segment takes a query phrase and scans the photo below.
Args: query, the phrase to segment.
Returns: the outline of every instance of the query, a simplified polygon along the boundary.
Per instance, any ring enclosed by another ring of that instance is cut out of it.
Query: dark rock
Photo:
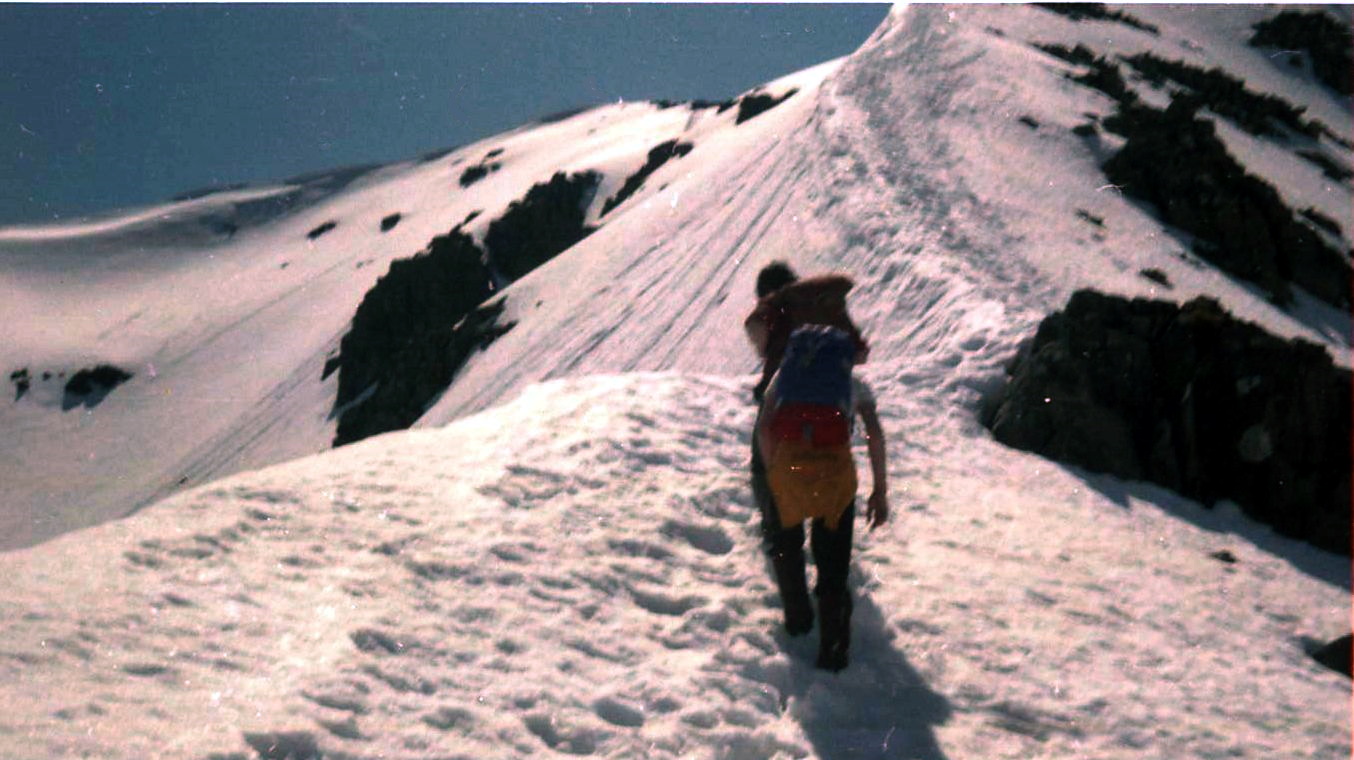
[[[1172,288],[1173,286],[1165,272],[1155,268],[1149,268],[1140,270],[1139,275],[1145,278],[1168,288]]]
[[[1039,122],[1032,117],[1025,115],[1018,120],[1025,125],[1032,129],[1038,129],[1040,125]]]
[[[1127,104],[1135,103],[1138,99],[1137,95],[1127,88],[1127,84],[1119,70],[1118,66],[1104,57],[1096,56],[1094,52],[1080,44],[1071,49],[1056,44],[1036,45],[1036,48],[1070,63],[1087,67],[1088,71],[1078,74],[1066,74],[1071,80],[1100,91],[1119,102]]]
[[[474,210],[468,214],[464,220],[457,226],[463,226],[469,223],[478,217],[483,213],[482,210]]]
[[[20,400],[27,392],[31,386],[31,380],[27,367],[11,372],[10,379],[14,384],[16,389],[15,401]]]
[[[739,109],[735,125],[745,122],[784,102],[797,93],[798,89],[792,89],[778,98],[764,93],[745,95],[738,101]]]
[[[1012,364],[1010,381],[992,402],[984,419],[999,442],[1086,469],[1159,484],[1208,505],[1227,498],[1282,534],[1302,539],[1328,551],[1350,554],[1351,373],[1336,366],[1324,348],[1301,340],[1284,340],[1230,316],[1213,300],[1200,297],[1184,305],[1142,299],[1126,300],[1083,289],[1074,294],[1064,310],[1043,320],[1030,347]]]
[[[453,233],[435,238],[424,251],[410,258],[392,262],[389,270],[364,297],[353,318],[352,329],[341,339],[339,356],[326,362],[326,375],[337,362],[339,379],[335,410],[339,420],[335,441],[336,447],[383,432],[408,428],[447,386],[480,337],[483,322],[465,319],[494,291],[482,251],[465,234]]]
[[[515,280],[576,243],[593,230],[583,225],[585,210],[594,194],[601,175],[589,172],[566,177],[562,172],[530,189],[524,198],[509,205],[503,216],[491,223],[485,235],[486,253],[459,229],[433,239],[425,250],[410,258],[393,261],[389,270],[364,297],[353,318],[352,329],[341,339],[339,355],[326,361],[324,373],[340,372],[334,414],[338,419],[335,447],[381,433],[409,428],[444,391],[472,353],[485,348],[516,325],[499,323],[507,303],[503,297],[487,302],[495,292],[494,271],[505,280]],[[466,223],[480,214],[477,210],[467,217]]]
[[[1321,134],[1321,127],[1314,122],[1303,120],[1304,109],[1297,107],[1274,95],[1256,93],[1246,88],[1245,82],[1217,67],[1206,69],[1179,61],[1167,60],[1148,52],[1123,58],[1153,85],[1161,86],[1173,82],[1189,89],[1189,100],[1197,106],[1202,106],[1229,119],[1248,132],[1258,136],[1283,136],[1273,125],[1279,124],[1301,134],[1316,138]]]
[[[497,163],[489,164],[482,163],[465,169],[459,179],[459,184],[463,187],[468,187],[487,176],[488,174],[501,168],[501,164]]]
[[[1299,212],[1302,216],[1310,221],[1320,228],[1337,237],[1343,237],[1343,231],[1340,225],[1334,220],[1318,211],[1314,208],[1309,207]]]
[[[307,239],[312,241],[331,231],[337,227],[337,221],[331,220],[318,226],[307,233]]]
[[[1104,228],[1104,219],[1082,209],[1077,209],[1075,213],[1077,217],[1097,227]]]
[[[1313,72],[1324,84],[1342,95],[1354,95],[1354,57],[1350,54],[1354,46],[1354,38],[1349,25],[1321,11],[1300,11],[1286,10],[1274,17],[1253,26],[1254,33],[1248,44],[1258,47],[1268,47],[1286,51],[1302,51],[1312,62]]]
[[[1088,66],[1092,65],[1098,60],[1104,61],[1091,50],[1080,43],[1071,48],[1055,43],[1048,44],[1035,44],[1034,47],[1047,53],[1070,63]]]
[[[1346,635],[1314,649],[1311,654],[1314,660],[1326,667],[1349,677],[1354,677],[1352,673],[1351,660],[1354,647],[1354,636]]]
[[[485,161],[499,156],[504,153],[504,149],[500,147],[489,150],[485,157]]]
[[[1331,158],[1322,151],[1315,149],[1301,149],[1296,151],[1297,155],[1322,170],[1323,175],[1338,182],[1344,182],[1354,177],[1354,172],[1350,168]]]
[[[1238,561],[1235,555],[1229,550],[1224,549],[1209,554],[1210,557],[1226,564],[1236,564]]]
[[[534,185],[523,198],[510,204],[504,215],[490,224],[484,238],[489,260],[499,274],[509,280],[516,280],[591,234],[594,229],[583,225],[587,206],[594,195],[602,176],[594,172],[585,172],[566,176],[561,172],[555,174],[548,183]]]
[[[704,110],[712,108],[718,109],[716,113],[721,113],[737,105],[737,99],[729,99],[731,100],[717,101],[697,100],[691,101],[690,106],[691,110]]]
[[[96,407],[114,388],[132,378],[132,374],[114,366],[105,364],[92,368],[79,370],[65,385],[62,408],[67,411],[83,404],[88,408]]]
[[[1048,11],[1065,16],[1074,21],[1095,20],[1121,23],[1153,35],[1159,35],[1159,29],[1153,25],[1139,20],[1121,11],[1111,10],[1101,3],[1035,3],[1034,5]]]
[[[1177,98],[1165,112],[1140,104],[1124,106],[1104,124],[1107,128],[1128,138],[1123,148],[1102,166],[1108,179],[1129,195],[1154,204],[1164,221],[1197,237],[1196,253],[1232,276],[1256,284],[1281,306],[1292,301],[1290,283],[1303,287],[1318,298],[1338,308],[1349,307],[1351,268],[1344,254],[1327,244],[1313,229],[1298,221],[1273,186],[1250,174],[1228,153],[1212,122],[1196,117],[1194,104]]]
[[[328,378],[333,372],[338,370],[341,366],[341,358],[337,355],[326,360],[323,370],[321,379],[322,381]]]
[[[690,143],[682,143],[674,139],[658,145],[649,151],[646,162],[636,173],[627,178],[621,189],[611,198],[604,203],[601,213],[604,216],[627,199],[640,188],[648,177],[672,158],[687,155],[694,146]]]
[[[1083,137],[1087,137],[1092,136],[1098,133],[1098,127],[1093,123],[1084,123],[1073,127],[1072,132],[1077,135]]]
[[[387,232],[392,229],[402,220],[402,213],[394,213],[383,218],[380,223],[380,229],[382,233]]]

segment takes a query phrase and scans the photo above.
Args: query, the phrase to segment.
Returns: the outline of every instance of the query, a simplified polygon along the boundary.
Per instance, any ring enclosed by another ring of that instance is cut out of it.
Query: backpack
[[[839,328],[847,332],[853,341],[860,357],[868,350],[868,345],[847,312],[846,297],[854,283],[845,275],[829,274],[806,278],[787,285],[761,299],[754,310],[743,322],[748,339],[764,362],[762,376],[753,395],[761,399],[781,361],[791,332],[799,326],[808,324],[827,325]]]
[[[783,526],[788,528],[813,518],[823,518],[833,530],[857,491],[857,476],[851,450],[851,371],[857,344],[845,330],[825,325],[806,325],[795,329],[789,336],[780,366],[765,397],[757,433],[766,468],[767,481]]]

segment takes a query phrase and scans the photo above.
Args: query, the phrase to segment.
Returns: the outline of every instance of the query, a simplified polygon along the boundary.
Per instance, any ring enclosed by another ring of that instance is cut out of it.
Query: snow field
[[[13,591],[0,603],[1,757],[253,757],[250,741],[314,748],[328,757],[503,757],[529,754],[725,758],[818,757],[1329,757],[1348,746],[1342,705],[1347,683],[1308,660],[1296,637],[1334,632],[1345,621],[1345,593],[1228,533],[1194,525],[1196,506],[1144,488],[1066,471],[952,430],[938,435],[909,428],[918,402],[884,392],[895,520],[877,532],[858,531],[852,581],[857,589],[852,666],[839,676],[813,670],[814,638],[787,640],[763,558],[746,480],[750,379],[641,374],[570,379],[534,387],[513,402],[441,429],[394,434],[186,492],[130,518],[0,557]],[[1221,547],[1237,555],[1233,566],[1207,556]]]

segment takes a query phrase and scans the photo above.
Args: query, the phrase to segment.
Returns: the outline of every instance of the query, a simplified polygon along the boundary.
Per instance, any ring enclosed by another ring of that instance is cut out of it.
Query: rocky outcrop
[[[501,168],[501,163],[493,162],[495,163],[482,163],[469,167],[463,171],[458,181],[461,187],[468,187],[479,181],[487,176],[491,173]]]
[[[512,202],[501,218],[490,223],[484,239],[489,261],[498,274],[509,281],[518,279],[589,235],[594,229],[583,224],[587,207],[593,197],[602,176],[594,172],[585,172],[568,175],[559,171],[548,182],[534,185],[521,200]]]
[[[1031,345],[1012,364],[1009,382],[989,405],[984,420],[998,442],[1088,470],[1157,483],[1208,505],[1226,498],[1285,535],[1300,538],[1329,551],[1350,554],[1351,374],[1335,365],[1324,348],[1299,340],[1284,340],[1230,316],[1215,301],[1200,297],[1182,306],[1143,299],[1127,300],[1083,289],[1073,295],[1065,309],[1043,320]]]
[[[1034,5],[1048,11],[1065,16],[1074,21],[1092,20],[1121,23],[1153,35],[1159,35],[1159,29],[1153,25],[1141,21],[1121,11],[1111,10],[1101,3],[1035,3]]]
[[[692,143],[683,143],[673,139],[660,144],[649,151],[646,162],[636,173],[627,178],[622,187],[615,195],[604,203],[601,213],[602,217],[621,204],[640,188],[648,177],[660,168],[672,158],[684,156],[693,149]]]
[[[313,241],[333,230],[337,227],[337,221],[333,220],[329,220],[314,228],[307,233],[307,239]]]
[[[92,408],[101,403],[112,390],[133,377],[132,374],[112,365],[104,364],[95,367],[78,370],[67,382],[64,388],[62,410],[69,410],[81,405]]]
[[[1354,38],[1348,25],[1323,12],[1285,10],[1274,17],[1254,25],[1254,34],[1248,43],[1253,46],[1273,48],[1282,51],[1298,51],[1306,55],[1317,78],[1336,92],[1346,96],[1354,93],[1354,55]]]
[[[792,89],[778,97],[765,93],[754,93],[746,95],[739,99],[738,104],[739,110],[734,124],[741,124],[784,102],[797,93],[798,89]]]
[[[468,318],[492,293],[490,275],[479,249],[468,235],[455,231],[433,239],[424,251],[410,258],[394,261],[389,270],[365,296],[353,318],[352,328],[341,340],[337,365],[339,376],[335,408],[338,419],[335,447],[383,432],[408,428],[446,387],[469,354],[493,328],[497,313]]]
[[[489,302],[498,280],[514,281],[560,253],[593,231],[582,222],[601,176],[588,172],[569,176],[557,173],[549,182],[534,185],[521,200],[513,202],[501,217],[491,222],[485,235],[485,251],[458,226],[447,234],[434,238],[420,254],[392,262],[390,269],[364,297],[353,318],[352,329],[341,339],[339,354],[326,360],[322,377],[338,372],[338,387],[334,413],[338,418],[335,447],[412,425],[450,385],[459,370],[474,352],[483,349],[515,325],[500,322],[507,301],[500,297]],[[474,211],[463,224],[479,215]]]
[[[1324,131],[1323,125],[1303,117],[1304,110],[1275,95],[1258,93],[1247,88],[1244,81],[1232,76],[1219,67],[1208,69],[1146,53],[1122,58],[1151,84],[1160,88],[1171,82],[1188,89],[1188,98],[1197,106],[1202,106],[1226,118],[1249,133],[1260,137],[1282,137],[1281,126],[1311,138],[1318,138]]]
[[[1108,179],[1129,195],[1152,203],[1166,222],[1196,236],[1195,252],[1232,276],[1258,285],[1279,305],[1292,303],[1292,283],[1339,309],[1350,306],[1351,267],[1346,256],[1326,243],[1313,225],[1295,215],[1272,185],[1250,174],[1228,153],[1212,122],[1197,117],[1194,104],[1178,98],[1164,112],[1144,105],[1129,105],[1105,122],[1105,127],[1127,137],[1127,143],[1102,166]]]
[[[402,219],[402,214],[397,212],[386,216],[380,221],[380,230],[382,233],[387,232],[397,226]]]
[[[1334,232],[1324,218],[1289,208],[1273,186],[1250,173],[1229,154],[1212,121],[1197,116],[1204,106],[1258,135],[1276,136],[1281,128],[1307,135],[1314,144],[1330,131],[1322,124],[1302,118],[1302,111],[1278,98],[1249,92],[1243,83],[1219,70],[1206,70],[1146,54],[1125,59],[1152,83],[1172,82],[1185,88],[1173,94],[1170,106],[1163,110],[1148,106],[1129,88],[1117,65],[1082,45],[1071,48],[1051,43],[1035,47],[1085,70],[1066,74],[1070,79],[1102,92],[1117,101],[1117,111],[1102,121],[1103,129],[1126,138],[1125,145],[1102,166],[1108,179],[1127,194],[1152,204],[1165,222],[1195,236],[1194,253],[1230,275],[1261,287],[1279,306],[1292,303],[1291,284],[1342,310],[1350,306],[1351,265],[1349,255],[1324,239],[1320,231]],[[1296,154],[1319,165],[1329,176],[1343,170],[1316,147],[1298,150]]]

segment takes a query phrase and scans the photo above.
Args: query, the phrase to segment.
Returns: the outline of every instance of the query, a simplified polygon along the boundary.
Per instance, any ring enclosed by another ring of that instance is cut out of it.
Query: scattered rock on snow
[[[1229,315],[1213,300],[1200,297],[1184,305],[1142,299],[1128,300],[1082,289],[1073,295],[1065,309],[1043,320],[1031,346],[1013,363],[1010,381],[990,406],[986,422],[999,442],[1067,463],[1129,479],[1152,481],[1210,505],[1225,498],[1282,533],[1344,555],[1350,552],[1350,458],[1351,376],[1320,347],[1300,340],[1284,340]]]
[[[739,109],[735,124],[741,124],[784,102],[797,93],[797,88],[788,91],[779,97],[764,93],[755,93],[744,96],[738,100]]]
[[[682,143],[674,139],[660,144],[649,151],[646,162],[636,173],[627,178],[621,189],[611,198],[604,203],[600,215],[604,216],[627,199],[642,186],[646,179],[672,158],[684,156],[693,149],[692,143]]]
[[[495,163],[480,164],[466,168],[459,179],[459,184],[463,187],[469,187],[501,167],[501,163],[493,162]]]
[[[100,404],[114,388],[132,378],[132,374],[112,365],[104,364],[92,368],[79,370],[65,385],[62,406],[63,410],[69,410],[81,405],[92,408]]]
[[[24,368],[11,372],[10,379],[14,384],[16,390],[15,401],[20,400],[27,392],[31,386],[31,381],[28,368]]]
[[[337,227],[337,221],[330,220],[314,228],[307,233],[307,239],[313,241]]]
[[[1075,2],[1076,3],[1035,3],[1034,5],[1048,11],[1062,15],[1074,21],[1092,20],[1097,21],[1117,22],[1148,33],[1155,36],[1159,35],[1159,29],[1153,25],[1139,20],[1121,11],[1108,9],[1103,3],[1097,3]]]
[[[1139,271],[1139,275],[1160,285],[1167,288],[1172,288],[1173,286],[1167,274],[1160,269],[1152,268],[1147,268]]]

